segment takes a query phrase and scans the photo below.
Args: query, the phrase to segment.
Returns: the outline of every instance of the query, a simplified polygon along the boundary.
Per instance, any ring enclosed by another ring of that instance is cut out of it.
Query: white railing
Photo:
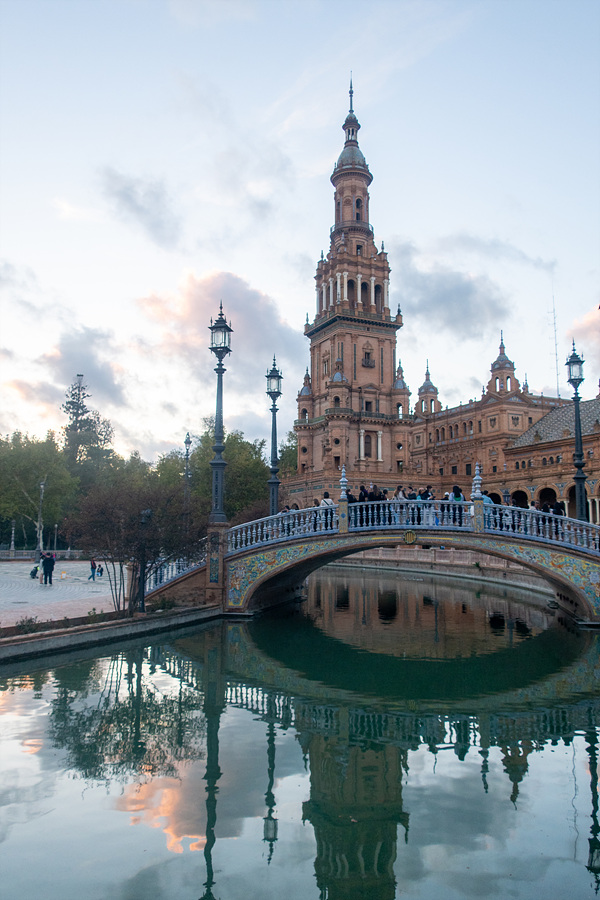
[[[207,541],[205,537],[189,557],[167,558],[159,561],[147,572],[145,580],[145,595],[175,580],[185,574],[206,564],[207,548]]]
[[[394,501],[355,503],[348,504],[348,532],[373,531],[389,531],[409,529],[473,532],[475,507],[471,501]],[[484,532],[507,535],[517,535],[524,540],[532,540],[564,545],[600,555],[600,526],[536,510],[487,504],[483,504]],[[317,507],[280,514],[234,527],[227,534],[227,555],[254,547],[282,542],[297,537],[339,532],[338,505],[331,507]]]
[[[338,513],[337,505],[323,507],[314,507],[303,510],[293,510],[289,512],[247,523],[231,528],[227,534],[227,553],[237,552],[251,547],[279,542],[284,542],[293,537],[313,535],[323,533],[337,533],[339,528]]]

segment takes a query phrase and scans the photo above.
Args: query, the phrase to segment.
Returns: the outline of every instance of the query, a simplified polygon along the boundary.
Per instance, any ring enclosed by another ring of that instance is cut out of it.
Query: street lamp
[[[187,507],[190,497],[190,473],[189,464],[190,448],[192,442],[188,430],[184,443],[186,449],[185,452],[185,465],[184,498]]]
[[[210,524],[227,522],[223,506],[224,490],[224,470],[227,463],[221,456],[224,448],[223,437],[223,401],[222,392],[223,374],[226,370],[223,365],[223,359],[230,351],[230,336],[233,330],[224,317],[221,302],[219,315],[215,322],[211,319],[210,329],[211,333],[210,350],[216,355],[218,362],[215,371],[217,375],[217,391],[216,402],[214,458],[209,462],[212,469],[212,507],[209,519]]]
[[[138,596],[140,612],[145,612],[145,593],[146,571],[146,538],[147,540],[146,527],[152,518],[153,512],[151,509],[144,509],[140,515],[140,535],[141,539],[140,544],[139,584],[139,594]]]
[[[271,473],[271,477],[268,482],[269,486],[270,500],[270,515],[273,516],[277,514],[279,509],[278,496],[280,481],[277,477],[279,469],[277,454],[277,433],[276,416],[277,410],[276,401],[281,396],[282,376],[276,366],[276,361],[274,356],[272,369],[266,373],[267,387],[266,393],[272,399],[272,408],[271,463],[270,469]]]
[[[41,557],[41,548],[42,526],[42,508],[45,485],[45,480],[40,483],[40,495],[38,511],[37,528],[37,538],[35,554],[35,563],[39,564]]]
[[[565,364],[568,368],[568,381],[574,390],[575,446],[573,461],[576,471],[574,478],[575,484],[576,518],[587,522],[587,504],[585,487],[586,477],[583,471],[585,463],[583,452],[580,412],[580,399],[578,391],[580,384],[584,381],[583,370],[583,359],[576,353],[574,340],[573,349]]]

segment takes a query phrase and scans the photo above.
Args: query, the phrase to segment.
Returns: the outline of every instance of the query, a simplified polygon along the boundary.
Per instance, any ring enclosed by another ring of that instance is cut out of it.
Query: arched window
[[[425,399],[423,399],[422,404],[422,410],[423,412],[427,412],[427,400]]]
[[[499,391],[500,385],[500,379],[497,377],[496,376],[495,383],[495,390],[498,391]]]
[[[552,465],[554,464],[554,457],[550,456],[549,460],[549,464]]]
[[[435,410],[435,403],[434,399],[431,399],[430,402],[430,411],[432,414]]]
[[[516,471],[517,470],[519,470],[520,466],[519,462],[517,461],[515,464]]]
[[[397,403],[397,415],[398,419],[402,419],[403,415],[403,408],[401,403]]]
[[[471,419],[468,423],[468,434],[471,435],[473,434],[473,422]]]
[[[465,421],[463,424],[463,435],[467,436],[467,425]]]
[[[301,412],[301,418],[307,421],[308,419],[308,413],[307,409],[303,408]]]
[[[380,313],[382,312],[382,290],[381,285],[375,285],[375,304],[377,312]]]
[[[362,201],[359,197],[356,201],[356,206],[355,204],[356,212],[356,221],[361,221],[362,217]]]
[[[339,408],[340,406],[340,400],[339,396],[335,396],[334,399],[334,408]]]
[[[440,438],[440,431],[438,427],[436,430],[436,442],[439,442]]]
[[[355,283],[353,279],[349,279],[347,285],[347,291],[349,303],[353,306],[357,305],[356,304],[355,291]]]
[[[507,376],[506,385],[508,391],[512,390],[511,385],[511,377],[509,376]]]
[[[445,429],[446,428],[442,427],[441,432],[441,440],[444,441],[446,440]]]
[[[364,437],[364,448],[365,458],[371,458],[372,454],[372,439],[370,434],[366,434]]]
[[[542,465],[545,466],[547,465],[547,459],[548,458],[544,457],[542,459]]]

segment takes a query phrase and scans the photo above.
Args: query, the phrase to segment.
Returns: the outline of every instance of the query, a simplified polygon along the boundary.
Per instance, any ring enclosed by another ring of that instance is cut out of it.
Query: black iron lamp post
[[[276,361],[274,356],[272,369],[266,374],[267,384],[266,394],[272,399],[272,406],[271,463],[270,469],[271,473],[271,477],[268,482],[269,486],[270,502],[270,515],[272,516],[277,514],[279,510],[278,494],[280,482],[277,476],[279,469],[277,453],[277,433],[276,416],[277,410],[276,401],[281,396],[282,376],[276,366]]]
[[[575,484],[576,518],[587,522],[587,506],[585,486],[586,476],[583,471],[585,463],[582,445],[582,437],[580,413],[580,399],[578,391],[580,384],[584,381],[583,370],[583,359],[576,352],[573,340],[573,350],[566,362],[569,374],[568,381],[574,390],[575,444],[575,451],[573,460],[576,471],[574,478]]]
[[[151,509],[146,509],[141,512],[140,517],[141,532],[140,553],[139,576],[139,592],[138,599],[140,612],[145,612],[145,595],[146,573],[146,527],[149,523],[153,514]]]
[[[211,336],[210,350],[216,355],[218,361],[215,371],[217,375],[217,393],[216,402],[214,458],[209,462],[212,469],[212,507],[209,519],[210,524],[227,522],[223,506],[224,498],[224,470],[227,463],[221,456],[224,448],[223,419],[223,374],[226,370],[223,365],[223,359],[231,352],[230,345],[230,336],[233,330],[224,317],[221,302],[219,316],[210,326]]]
[[[39,486],[40,488],[40,493],[37,524],[37,538],[35,554],[35,563],[39,564],[41,557],[42,522],[42,508],[45,485],[45,481],[41,481]]]
[[[190,477],[189,460],[191,443],[192,443],[189,432],[187,432],[184,442],[185,448],[185,465],[184,498],[186,505],[189,503],[190,495]]]

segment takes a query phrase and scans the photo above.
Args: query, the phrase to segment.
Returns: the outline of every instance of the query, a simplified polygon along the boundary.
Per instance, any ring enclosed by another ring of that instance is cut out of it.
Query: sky
[[[114,425],[116,451],[152,460],[182,446],[187,431],[199,436],[216,403],[215,360],[209,349],[210,323],[222,308],[234,331],[224,379],[224,427],[270,443],[271,416],[265,376],[275,356],[284,378],[277,423],[280,439],[292,428],[310,350],[303,324],[315,315],[314,271],[322,250],[327,254],[334,211],[330,174],[342,148],[351,71],[360,145],[372,173],[370,216],[377,245],[384,241],[391,268],[390,307],[405,317],[396,348],[414,402],[428,366],[444,407],[480,397],[503,333],[506,351],[532,392],[571,397],[564,364],[574,342],[585,360],[582,398],[597,397],[600,367],[600,4],[593,0],[233,0],[0,0],[0,435],[21,431],[40,438],[66,424],[60,408],[77,373],[83,373],[94,407]]]

